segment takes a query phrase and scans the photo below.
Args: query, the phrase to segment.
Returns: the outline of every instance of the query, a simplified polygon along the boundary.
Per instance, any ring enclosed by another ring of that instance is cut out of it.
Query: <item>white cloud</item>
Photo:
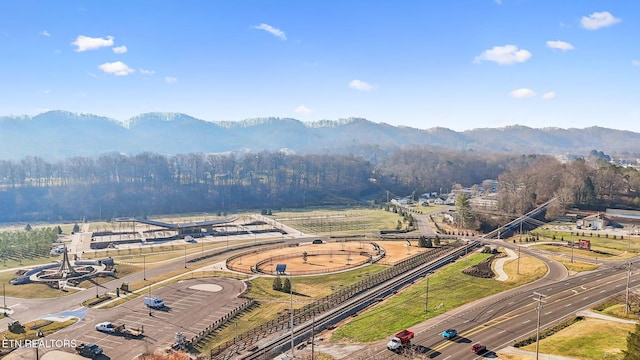
[[[640,60],[633,60],[632,63],[633,66],[640,66]]]
[[[374,88],[373,87],[372,85],[364,81],[359,80],[355,79],[357,80],[353,80],[349,83],[349,87],[350,87],[357,90],[364,91],[369,91]]]
[[[518,49],[518,47],[514,45],[506,45],[504,46],[496,46],[489,50],[484,51],[474,59],[474,63],[479,63],[483,61],[493,61],[501,65],[507,65],[524,62],[531,58],[532,53],[524,49]]]
[[[586,29],[591,30],[595,30],[601,28],[610,26],[617,23],[621,21],[621,19],[615,17],[607,11],[603,12],[595,12],[588,16],[583,16],[581,20],[581,26]]]
[[[74,51],[80,52],[97,49],[103,47],[109,47],[113,46],[113,36],[108,36],[105,38],[93,38],[81,35],[79,35],[74,42],[70,43],[78,48]]]
[[[42,31],[38,33],[42,36],[49,37],[51,36],[49,32],[45,30]]]
[[[297,106],[294,110],[295,113],[308,114],[309,114],[313,111],[312,110],[308,108],[304,105]]]
[[[542,96],[542,99],[547,100],[551,100],[556,98],[556,96],[555,92],[551,91],[551,92],[544,93]]]
[[[127,66],[125,63],[118,61],[116,62],[106,63],[99,66],[99,68],[106,73],[112,74],[118,76],[126,76],[135,71]]]
[[[257,25],[259,26],[254,26],[255,29],[263,30],[283,40],[286,40],[286,34],[281,30],[273,27],[267,24],[261,23],[263,24]]]
[[[575,49],[573,45],[567,42],[558,40],[559,41],[547,41],[546,43],[549,48],[561,50],[565,51],[569,50],[573,50]]]
[[[535,97],[535,92],[530,89],[526,88],[519,88],[521,89],[517,89],[510,92],[509,95],[514,98],[528,98]]]
[[[169,76],[165,77],[165,82],[169,84],[172,84],[177,82],[177,78],[173,77],[167,77]]]
[[[141,74],[146,75],[151,75],[155,74],[155,71],[153,70],[149,70],[141,68],[139,70]]]
[[[114,47],[112,48],[113,52],[119,54],[126,53],[128,50],[126,46],[122,45],[123,46]]]

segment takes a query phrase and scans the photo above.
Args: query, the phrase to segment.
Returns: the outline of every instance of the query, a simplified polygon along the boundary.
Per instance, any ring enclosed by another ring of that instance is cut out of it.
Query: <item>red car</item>
[[[485,352],[487,348],[486,347],[486,346],[479,343],[476,343],[472,345],[471,350],[477,354],[479,354]]]

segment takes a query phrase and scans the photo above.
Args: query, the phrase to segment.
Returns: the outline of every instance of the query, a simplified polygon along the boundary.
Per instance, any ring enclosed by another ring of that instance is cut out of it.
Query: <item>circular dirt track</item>
[[[276,265],[281,264],[286,264],[286,275],[303,275],[329,273],[345,270],[363,265],[371,262],[371,259],[378,255],[378,249],[369,241],[351,241],[349,242],[332,242],[321,244],[304,244],[294,247],[285,247],[251,252],[228,260],[227,267],[232,270],[247,273],[262,273],[268,275],[276,275]],[[385,250],[386,255],[380,263],[387,265],[391,265],[408,257],[427,250],[426,248],[407,247],[407,241],[384,241],[375,243]],[[302,256],[307,253],[306,261]]]

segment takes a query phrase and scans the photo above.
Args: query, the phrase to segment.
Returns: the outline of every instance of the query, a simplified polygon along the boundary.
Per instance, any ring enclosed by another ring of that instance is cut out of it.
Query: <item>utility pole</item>
[[[631,267],[632,263],[630,262],[628,265],[628,271],[626,287],[626,300],[625,305],[626,303],[625,310],[625,316],[627,316],[628,318],[630,308],[629,297],[629,289],[631,273]]]
[[[148,296],[150,299],[151,295],[151,291],[150,293],[151,285],[150,283],[148,286]],[[151,316],[152,316],[152,312],[151,307],[149,307],[149,311],[148,315]]]
[[[425,308],[425,313],[428,313],[428,307],[429,289],[429,275],[433,273],[434,272],[428,272],[426,275],[426,289]]]
[[[520,260],[520,256],[521,258],[520,253],[521,248],[522,247],[518,246],[518,250],[517,267],[517,273],[519,276],[519,270]]]
[[[184,266],[186,270],[187,267],[187,262],[186,258],[187,252],[187,245],[185,245],[184,250]]]
[[[542,305],[545,301],[544,302],[543,297],[547,297],[546,296],[540,293],[539,293],[534,292],[534,295],[539,296],[533,300],[538,301],[537,312],[537,319],[536,340],[536,360],[540,359],[539,358],[539,348],[540,326],[540,316],[543,305]]]
[[[574,261],[574,244],[573,231],[571,234],[571,263],[575,262]]]
[[[5,287],[5,283],[2,284],[3,288],[3,300],[4,308],[3,306],[4,312],[5,317],[7,316],[7,312],[6,297]]]
[[[315,326],[315,309],[314,312],[312,314],[312,333],[311,352],[311,360],[315,360],[315,353],[314,349],[315,339],[315,332],[314,334]]]

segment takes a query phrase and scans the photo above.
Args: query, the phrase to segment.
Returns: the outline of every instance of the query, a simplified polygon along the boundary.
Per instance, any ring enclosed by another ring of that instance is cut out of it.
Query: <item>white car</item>
[[[99,331],[112,333],[115,332],[115,327],[113,323],[109,322],[104,322],[96,324],[96,330]]]

